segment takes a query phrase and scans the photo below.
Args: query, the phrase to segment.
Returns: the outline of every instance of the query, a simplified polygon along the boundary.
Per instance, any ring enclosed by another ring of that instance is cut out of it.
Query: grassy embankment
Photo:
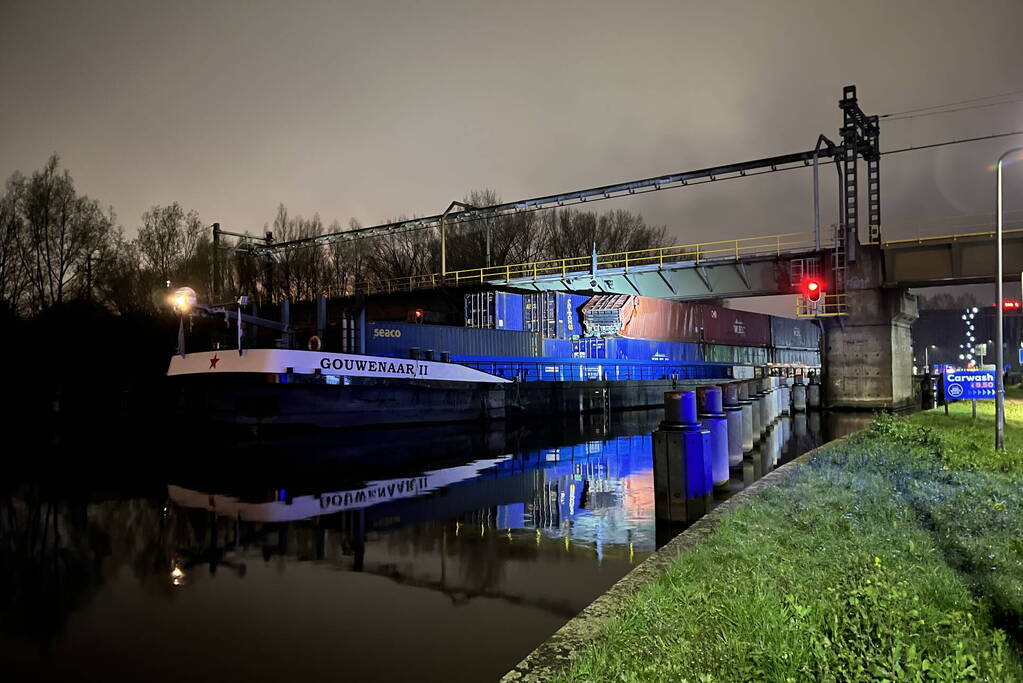
[[[1023,680],[1023,628],[1023,399],[1007,401],[1006,452],[993,450],[994,403],[984,402],[974,423],[968,403],[954,404],[947,418],[941,409],[901,419],[879,416],[870,430],[823,449],[785,481],[727,516],[712,536],[679,557],[668,573],[633,597],[596,643],[581,654],[561,680],[787,681],[888,679],[901,680]]]

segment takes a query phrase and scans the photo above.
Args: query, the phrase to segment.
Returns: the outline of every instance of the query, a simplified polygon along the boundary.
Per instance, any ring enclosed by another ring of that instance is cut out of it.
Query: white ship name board
[[[454,363],[360,355],[277,349],[249,349],[240,354],[235,350],[223,350],[176,355],[171,358],[167,375],[242,373],[284,373],[290,368],[292,372],[300,374],[319,374],[341,376],[410,379],[424,379],[465,382],[506,383],[510,380]]]

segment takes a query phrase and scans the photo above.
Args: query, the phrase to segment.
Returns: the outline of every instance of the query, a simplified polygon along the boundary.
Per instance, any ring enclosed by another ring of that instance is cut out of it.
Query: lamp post
[[[996,428],[995,445],[997,450],[1004,450],[1004,419],[1003,344],[1003,249],[1002,245],[1003,225],[1002,174],[1003,164],[1006,158],[1015,153],[1023,152],[1023,147],[1018,147],[1007,150],[999,157],[996,164],[997,180],[997,269],[996,273],[997,283],[997,320],[996,331],[997,357],[996,380]]]
[[[929,348],[937,348],[936,345],[926,345],[924,349],[925,351],[925,362],[926,374],[930,375],[931,374],[929,359]]]

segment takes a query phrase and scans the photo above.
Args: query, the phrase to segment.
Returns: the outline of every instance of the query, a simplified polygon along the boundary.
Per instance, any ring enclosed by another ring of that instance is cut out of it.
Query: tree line
[[[271,259],[253,254],[244,244],[264,235],[220,241],[219,249],[213,242],[211,225],[177,202],[154,206],[142,214],[135,238],[128,238],[113,209],[77,192],[70,173],[53,154],[42,168],[27,176],[17,171],[8,178],[0,202],[0,303],[11,313],[28,317],[70,300],[95,300],[115,313],[153,312],[163,306],[169,287],[191,286],[203,301],[227,301],[244,294],[261,301],[351,295],[366,283],[440,272],[440,240],[436,230],[421,230],[278,251]],[[495,266],[588,255],[593,247],[603,254],[665,245],[666,227],[648,225],[639,214],[617,209],[601,213],[568,209],[553,209],[475,220],[446,228],[446,261],[448,271],[481,267],[487,262],[487,233],[490,238],[490,264]],[[264,229],[280,242],[361,228],[354,218],[346,225],[293,215],[282,203]],[[493,190],[476,190],[465,197],[465,204],[481,207],[501,202]]]

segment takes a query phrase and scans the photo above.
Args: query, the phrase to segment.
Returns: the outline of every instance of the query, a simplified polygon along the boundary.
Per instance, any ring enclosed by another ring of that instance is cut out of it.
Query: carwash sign
[[[958,400],[969,399],[994,399],[996,394],[996,379],[994,371],[974,371],[954,370],[945,373],[945,398]]]

